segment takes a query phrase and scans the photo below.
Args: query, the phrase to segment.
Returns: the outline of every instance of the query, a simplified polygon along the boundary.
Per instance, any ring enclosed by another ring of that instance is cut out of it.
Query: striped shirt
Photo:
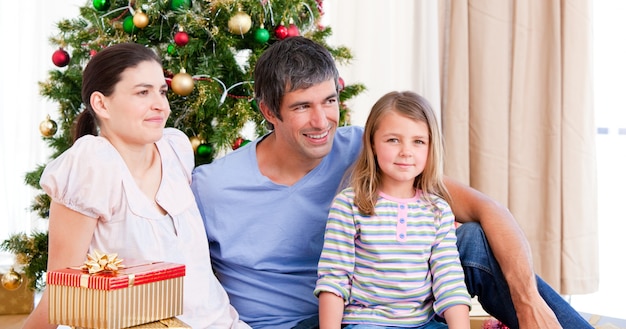
[[[342,297],[345,302],[343,324],[365,324],[391,326],[418,326],[431,320],[435,313],[442,315],[445,310],[454,305],[472,305],[465,283],[456,243],[454,217],[448,204],[441,198],[432,195],[433,202],[422,199],[419,192],[411,199],[399,199],[380,193],[373,216],[362,215],[354,204],[354,190],[348,187],[336,196],[330,210],[325,233],[325,240],[318,267],[318,276],[315,295],[323,291],[330,292]]]

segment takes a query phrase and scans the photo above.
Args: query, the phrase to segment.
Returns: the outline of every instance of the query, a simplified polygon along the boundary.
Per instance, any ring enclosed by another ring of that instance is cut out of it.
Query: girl
[[[456,244],[454,217],[447,201],[449,197],[442,181],[442,143],[436,118],[428,102],[414,92],[391,92],[382,97],[373,107],[367,120],[363,137],[363,148],[351,173],[350,186],[336,196],[331,207],[326,228],[324,247],[319,261],[318,278],[315,294],[319,297],[320,329],[341,328],[341,324],[347,324],[347,328],[370,328],[393,327],[429,329],[448,327],[435,319],[436,314],[445,319],[450,329],[469,329],[469,307],[471,303],[465,284]]]
[[[238,320],[238,313],[230,305],[227,295],[213,273],[203,224],[190,187],[192,170],[194,165],[193,152],[188,138],[178,130],[164,127],[170,112],[167,96],[167,87],[160,59],[152,50],[136,43],[112,45],[98,53],[90,60],[83,73],[82,98],[85,109],[76,119],[73,146],[48,164],[40,180],[41,186],[50,197],[48,269],[57,269],[81,265],[88,254],[97,249],[107,253],[117,253],[120,258],[154,260],[185,264],[183,315],[178,318],[195,328],[250,328]],[[48,294],[45,290],[41,300],[26,322],[25,328],[56,328],[48,322]]]

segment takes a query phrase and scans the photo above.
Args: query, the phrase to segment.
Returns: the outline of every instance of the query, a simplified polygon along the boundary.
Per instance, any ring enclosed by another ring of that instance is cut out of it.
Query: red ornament
[[[324,15],[323,4],[323,0],[316,0],[317,6],[317,8],[320,13],[320,15]]]
[[[188,43],[189,39],[189,37],[187,33],[183,31],[180,31],[176,33],[174,37],[175,44],[181,47],[186,45]]]
[[[70,55],[61,47],[53,53],[52,57],[52,61],[55,65],[59,67],[63,67],[69,64],[70,60]]]
[[[246,145],[246,144],[250,143],[250,140],[242,138],[243,137],[239,137],[237,138],[236,138],[232,145],[232,149],[235,150]]]
[[[288,29],[288,37],[298,36],[300,35],[298,27],[295,24],[291,23],[290,22]]]
[[[88,52],[90,53],[90,57],[92,57],[96,55],[97,53],[97,51],[93,49],[92,49]]]
[[[245,140],[241,137],[237,137],[239,138],[236,138],[234,142],[233,141],[232,149],[235,150],[239,148],[243,142]]]
[[[282,25],[277,26],[274,31],[275,36],[279,39],[282,40],[288,37],[289,35],[288,29],[284,25],[280,24]]]
[[[343,79],[344,78],[339,77],[338,80],[338,89],[339,91],[343,91],[345,88],[345,83]]]

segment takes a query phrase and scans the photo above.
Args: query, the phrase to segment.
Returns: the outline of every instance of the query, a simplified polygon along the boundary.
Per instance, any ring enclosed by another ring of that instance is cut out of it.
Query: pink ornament
[[[343,91],[345,88],[345,83],[343,79],[344,78],[339,77],[338,80],[338,89],[339,91]]]
[[[494,318],[490,318],[488,319],[487,319],[483,322],[482,329],[509,329],[508,327],[503,324],[498,320]]]
[[[295,24],[291,23],[288,28],[288,37],[299,36],[299,30],[297,26]]]

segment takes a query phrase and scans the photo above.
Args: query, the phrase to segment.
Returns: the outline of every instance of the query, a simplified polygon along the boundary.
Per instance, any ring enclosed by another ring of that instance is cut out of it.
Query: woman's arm
[[[452,199],[450,203],[454,214],[457,220],[462,223],[472,221],[480,223],[495,256],[502,270],[510,289],[511,296],[517,313],[520,328],[561,328],[554,313],[548,306],[540,295],[536,287],[535,275],[533,270],[531,249],[521,229],[509,211],[504,207],[494,200],[474,189],[446,177],[445,184]]]
[[[48,270],[54,270],[74,266],[78,266],[84,263],[97,223],[97,219],[83,215],[64,206],[53,201],[50,206],[49,227],[48,266]],[[49,323],[48,318],[48,292],[46,288],[43,293],[40,301],[35,309],[27,319],[23,328],[25,329],[56,328],[57,326]]]

